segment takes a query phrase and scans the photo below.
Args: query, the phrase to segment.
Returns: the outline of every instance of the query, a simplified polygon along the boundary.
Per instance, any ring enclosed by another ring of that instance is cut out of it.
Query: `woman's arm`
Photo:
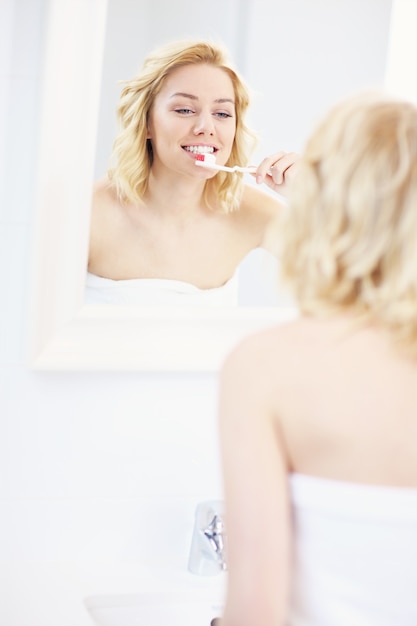
[[[275,230],[280,227],[280,218],[286,204],[282,197],[276,196],[255,185],[246,185],[241,204],[241,213],[247,217],[249,230],[258,241],[257,245],[271,252],[274,256],[278,256],[275,241]],[[279,152],[264,158],[253,175],[259,184],[264,183],[275,192],[281,196],[285,196],[288,189],[288,185],[292,183],[297,170],[297,163],[300,156],[296,153]]]
[[[277,421],[272,412],[270,400],[269,377],[256,336],[243,342],[227,359],[221,371],[219,406],[219,427],[224,481],[225,515],[227,539],[228,588],[222,626],[277,626],[283,623],[286,611],[289,580],[290,532],[286,459]]]

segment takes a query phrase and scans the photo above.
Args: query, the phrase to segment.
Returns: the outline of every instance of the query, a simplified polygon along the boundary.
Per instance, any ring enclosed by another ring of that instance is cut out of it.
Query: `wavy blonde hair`
[[[410,102],[397,100],[381,93],[368,92],[347,99],[335,106],[319,125],[308,141],[289,195],[290,206],[279,236],[283,278],[290,285],[302,312],[313,315],[348,310],[389,330],[397,342],[412,356],[417,357],[417,107]]]
[[[232,81],[235,97],[236,131],[231,153],[227,164],[246,165],[256,144],[256,135],[245,123],[244,118],[250,102],[249,91],[242,79],[229,61],[227,52],[222,46],[207,41],[181,40],[168,44],[149,55],[145,60],[140,72],[132,80],[125,81],[117,110],[117,118],[120,130],[114,142],[111,161],[115,164],[107,170],[109,178],[115,185],[120,199],[141,203],[148,186],[148,180],[153,158],[151,142],[147,137],[147,127],[149,112],[168,75],[177,68],[188,65],[209,64],[219,68],[226,72]],[[243,189],[242,176],[230,176],[220,171],[215,177],[206,181],[204,192],[204,200],[210,207],[210,199],[216,198],[216,203],[222,211],[229,212],[238,209]]]

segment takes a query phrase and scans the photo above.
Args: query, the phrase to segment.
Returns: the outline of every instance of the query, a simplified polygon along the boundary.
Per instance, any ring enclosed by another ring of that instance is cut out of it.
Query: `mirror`
[[[173,371],[216,371],[228,349],[245,334],[296,315],[292,307],[240,307],[236,309],[197,310],[88,305],[82,304],[88,248],[89,213],[91,186],[98,170],[104,170],[114,133],[113,114],[120,87],[116,82],[135,73],[145,54],[161,42],[183,36],[209,36],[223,40],[255,95],[249,121],[260,135],[259,157],[279,149],[300,150],[312,124],[335,100],[360,87],[384,85],[389,34],[391,0],[372,0],[349,2],[295,0],[291,3],[274,0],[214,0],[203,14],[195,2],[185,0],[175,3],[164,0],[130,2],[126,0],[91,0],[87,3],[70,0],[50,0],[43,82],[40,148],[38,162],[38,196],[33,245],[34,250],[29,335],[29,365],[35,369]],[[111,27],[115,29],[119,45],[114,45]],[[133,20],[129,12],[134,6],[139,8]]]
[[[251,127],[260,132],[261,140],[253,162],[259,162],[263,157],[280,149],[300,150],[309,127],[326,106],[340,95],[366,84],[380,84],[383,79],[391,0],[376,3],[368,1],[361,10],[361,27],[358,35],[357,13],[349,3],[339,3],[336,10],[327,2],[319,4],[298,0],[289,3],[266,1],[261,2],[216,0],[210,3],[210,10],[202,14],[193,0],[183,0],[174,4],[161,0],[133,3],[128,0],[108,0],[108,13],[104,48],[95,167],[95,178],[102,178],[107,169],[113,142],[117,132],[115,114],[122,88],[120,82],[136,75],[143,60],[152,50],[175,38],[199,37],[224,42],[240,72],[247,80],[252,92],[253,105],[249,113]],[[239,265],[237,294],[238,306],[280,306],[288,301],[278,287],[277,263],[273,256],[260,248],[250,252]],[[152,298],[141,293],[150,285],[154,294],[155,283],[110,282],[89,274],[88,293],[93,302],[115,297]],[[163,293],[152,297],[168,299],[164,282]],[[246,175],[245,182],[255,185],[252,177]],[[355,47],[350,43],[355,33]],[[373,44],[370,50],[368,45],[370,38]],[[264,190],[274,195],[265,185]],[[326,55],[330,48],[334,54]]]

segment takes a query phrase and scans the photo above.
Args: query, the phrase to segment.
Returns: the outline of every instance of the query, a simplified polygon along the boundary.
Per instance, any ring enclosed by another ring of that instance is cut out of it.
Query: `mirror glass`
[[[92,184],[106,169],[115,132],[114,113],[120,91],[119,81],[134,75],[146,54],[161,43],[181,37],[198,36],[223,40],[253,93],[249,122],[261,138],[255,161],[279,149],[299,151],[316,120],[338,99],[360,88],[383,87],[388,66],[391,85],[400,79],[399,92],[415,86],[417,72],[413,64],[416,41],[411,28],[414,19],[406,14],[417,5],[406,0],[353,0],[346,2],[299,0],[212,0],[203,12],[196,0],[152,0],[120,0],[77,2],[70,0],[50,0],[42,83],[37,207],[34,224],[32,293],[29,310],[29,366],[35,369],[53,370],[216,371],[230,347],[245,334],[293,316],[295,311],[282,301],[252,305],[258,272],[255,281],[248,280],[244,305],[235,308],[190,310],[185,308],[86,305],[84,301]],[[391,5],[405,11],[400,27],[395,14],[391,20]]]
[[[391,0],[372,0],[348,2],[297,0],[286,2],[274,0],[213,0],[204,12],[195,0],[183,0],[173,3],[168,0],[139,1],[121,0],[108,0],[94,175],[96,179],[102,178],[108,167],[113,141],[117,133],[115,113],[124,80],[132,78],[138,71],[144,59],[150,52],[169,41],[190,37],[214,40],[223,43],[229,51],[232,59],[251,90],[252,100],[248,122],[261,138],[252,162],[257,163],[264,157],[279,150],[300,151],[307,133],[314,122],[335,100],[359,88],[382,85],[384,78],[391,5]],[[278,285],[278,264],[274,256],[260,248],[251,251],[238,266],[237,301],[239,306],[280,306],[289,302],[284,292]],[[163,291],[171,281],[109,281],[89,274],[88,301],[122,301],[128,303],[130,298],[154,298],[166,302]],[[245,175],[247,184],[255,184],[251,176]],[[264,185],[265,192],[274,194]],[[216,305],[221,295],[217,293]]]

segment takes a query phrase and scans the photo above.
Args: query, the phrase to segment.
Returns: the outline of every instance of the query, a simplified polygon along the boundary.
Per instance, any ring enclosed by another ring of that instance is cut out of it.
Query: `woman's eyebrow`
[[[199,100],[198,96],[191,94],[190,94],[183,92],[176,92],[170,96],[170,98],[179,97],[177,96],[187,98],[193,100]],[[224,103],[228,102],[234,105],[235,103],[233,99],[229,98],[218,98],[213,101],[216,103]]]
[[[217,98],[219,99],[215,99],[214,102],[219,103],[230,103],[234,105],[235,103],[235,101],[233,99],[229,98]]]
[[[194,95],[183,92],[176,92],[169,97],[172,98],[179,96],[194,100],[198,100],[198,97]]]

